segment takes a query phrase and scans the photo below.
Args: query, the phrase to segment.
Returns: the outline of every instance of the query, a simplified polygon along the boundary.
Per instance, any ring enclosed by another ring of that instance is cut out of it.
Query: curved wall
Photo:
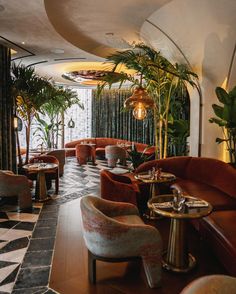
[[[162,51],[162,53],[173,61],[184,62],[186,57],[192,68],[199,75],[199,82],[202,95],[202,109],[200,126],[202,126],[200,132],[201,156],[213,157],[221,159],[225,159],[223,145],[218,146],[215,142],[215,138],[222,135],[220,129],[215,125],[209,123],[208,120],[213,114],[211,104],[218,102],[214,91],[217,86],[222,86],[228,74],[236,38],[236,2],[233,0],[197,0],[175,0],[170,2],[151,15],[148,20],[161,29],[155,27],[146,21],[141,30],[141,35],[144,40]],[[197,150],[196,146],[199,132],[197,119],[201,117],[197,114],[200,109],[200,101],[195,89],[192,93],[190,88],[191,102],[191,133],[190,146],[192,155],[196,155]],[[229,88],[235,85],[236,78],[235,61],[232,68],[229,84]],[[167,38],[161,30],[169,36]],[[175,47],[175,42],[179,48]]]

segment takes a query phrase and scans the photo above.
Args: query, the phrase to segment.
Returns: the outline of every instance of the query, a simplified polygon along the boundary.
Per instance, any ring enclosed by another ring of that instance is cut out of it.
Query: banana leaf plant
[[[179,119],[178,120],[174,120],[172,124],[169,124],[169,135],[171,142],[170,146],[170,150],[169,152],[171,156],[186,156],[188,153],[187,137],[190,135],[189,128],[189,120]]]
[[[217,87],[215,91],[218,99],[221,105],[215,104],[211,105],[216,116],[209,119],[209,122],[217,124],[222,130],[223,138],[216,138],[216,143],[220,144],[224,142],[226,143],[227,149],[229,153],[230,163],[234,166],[236,166],[236,85],[232,90],[228,92],[221,87]]]
[[[39,142],[38,146],[43,146],[49,149],[53,148],[54,147],[52,141],[53,143],[52,135],[53,137],[53,127],[55,130],[55,128],[54,124],[48,122],[38,116],[37,119],[39,123],[39,124],[35,130],[34,131],[33,136],[38,139],[36,140]]]

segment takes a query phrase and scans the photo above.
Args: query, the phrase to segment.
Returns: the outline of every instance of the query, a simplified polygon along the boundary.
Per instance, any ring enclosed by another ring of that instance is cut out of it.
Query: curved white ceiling
[[[79,48],[98,56],[105,57],[116,49],[128,48],[133,42],[140,42],[139,33],[141,27],[145,19],[151,14],[165,4],[172,0],[151,0],[147,1],[143,0],[127,0],[122,2],[115,0],[101,0],[97,1],[91,0],[66,0],[62,1],[54,0],[44,0],[47,13],[49,19],[53,25],[56,31],[60,34],[67,40]]]
[[[176,0],[167,4],[151,15],[148,19],[167,34],[169,39],[159,30],[148,22],[144,22],[141,30],[141,34],[145,40],[155,47],[160,49],[162,53],[174,61],[185,62],[185,56],[194,70],[199,74],[200,78],[203,76],[213,81],[218,85],[222,83],[225,78],[228,74],[229,67],[235,44],[236,38],[236,0],[197,0]],[[179,49],[173,44],[176,43]]]
[[[32,56],[22,59],[26,65],[37,63],[36,68],[40,74],[55,77],[58,82],[62,81],[59,75],[55,73],[56,64],[67,63],[67,67],[74,66],[74,62],[103,61],[106,56],[115,50],[128,48],[129,44],[143,40],[161,50],[164,55],[175,61],[184,62],[183,56],[170,39],[176,43],[189,61],[195,71],[199,74],[200,78],[205,77],[216,84],[220,84],[227,75],[236,39],[236,0],[228,0],[133,0],[120,1],[114,0],[65,0],[61,1],[55,0],[22,0],[18,1],[12,0],[2,0],[1,4],[6,8],[0,12],[0,35],[32,52]],[[236,79],[235,63],[233,63],[231,79]],[[164,33],[147,22],[146,18],[161,29]],[[55,49],[63,49],[60,54],[54,53]],[[18,52],[22,51],[18,47]]]

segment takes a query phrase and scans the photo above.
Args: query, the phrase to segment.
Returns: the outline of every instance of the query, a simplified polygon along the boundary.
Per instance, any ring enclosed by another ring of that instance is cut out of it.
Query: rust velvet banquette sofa
[[[125,140],[113,138],[109,138],[103,137],[105,138],[87,138],[69,142],[65,144],[65,148],[75,148],[77,144],[80,144],[84,142],[95,144],[96,153],[96,157],[97,156],[105,157],[105,147],[109,145],[116,145],[117,143],[121,143],[132,144],[132,142]],[[134,142],[138,152],[142,152],[145,150],[145,154],[148,156],[154,155],[155,153],[155,148],[154,146],[147,148],[147,147],[149,146],[146,144]],[[66,150],[66,156],[75,156],[75,150]],[[147,149],[146,151],[145,149],[146,147]]]
[[[193,157],[174,157],[161,160],[154,160],[144,163],[137,168],[136,172],[141,172],[149,170],[154,166],[157,166],[164,171],[174,173],[177,178],[176,182],[183,190],[187,194],[201,198],[211,203],[213,207],[213,212],[207,217],[193,223],[195,227],[199,232],[202,237],[214,251],[223,265],[230,274],[236,276],[236,196],[236,170],[228,164],[218,160],[209,158]]]

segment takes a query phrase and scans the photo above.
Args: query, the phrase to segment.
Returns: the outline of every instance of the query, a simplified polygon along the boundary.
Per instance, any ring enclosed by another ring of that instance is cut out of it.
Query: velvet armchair
[[[120,162],[122,165],[126,165],[126,151],[124,148],[114,145],[109,145],[105,147],[105,158],[106,158],[108,162],[108,166],[111,167],[115,167],[117,163],[118,160],[120,160]]]
[[[50,155],[56,157],[59,163],[59,175],[60,177],[63,176],[64,171],[65,159],[65,149],[57,149],[46,153],[46,155]]]
[[[18,201],[19,209],[22,210],[32,208],[32,200],[30,188],[30,184],[26,176],[20,175],[15,175],[13,172],[5,170],[0,170],[0,197],[11,197],[16,196],[18,197]]]
[[[135,183],[131,181],[130,177],[114,174],[107,170],[102,170],[100,174],[101,194],[101,198],[114,201],[121,202],[126,202],[131,203],[135,205],[140,209],[138,210],[142,210],[143,205],[142,200],[143,200],[140,194],[139,186]]]
[[[76,155],[77,161],[78,161],[80,165],[87,164],[87,161],[90,160],[91,160],[94,165],[95,163],[96,156],[95,153],[95,148],[92,146],[84,144],[77,144],[76,147]]]
[[[89,252],[89,257],[88,261],[89,269],[89,278],[92,283],[96,283],[96,260],[119,262],[128,259],[138,257],[142,259],[143,264],[148,283],[151,288],[160,286],[161,276],[161,267],[162,239],[157,229],[149,225],[145,225],[139,216],[138,210],[134,205],[127,203],[119,203],[102,199],[92,196],[84,196],[81,200],[81,207],[83,226],[83,234],[85,242]]]

